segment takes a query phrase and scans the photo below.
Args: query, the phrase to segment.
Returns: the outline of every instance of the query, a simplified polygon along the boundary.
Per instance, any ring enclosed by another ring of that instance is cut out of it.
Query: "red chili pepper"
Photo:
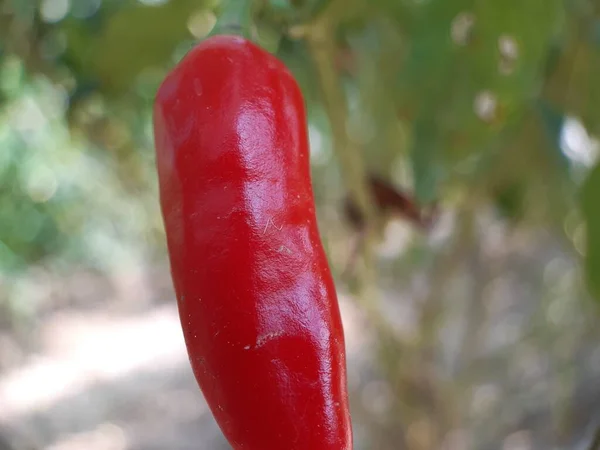
[[[155,104],[154,123],[161,206],[164,219],[172,274],[184,336],[194,374],[221,429],[235,450],[352,450],[352,436],[347,393],[344,337],[334,284],[318,232],[309,168],[309,147],[303,97],[294,77],[277,58],[242,37],[217,35],[195,46],[166,78],[158,91]]]

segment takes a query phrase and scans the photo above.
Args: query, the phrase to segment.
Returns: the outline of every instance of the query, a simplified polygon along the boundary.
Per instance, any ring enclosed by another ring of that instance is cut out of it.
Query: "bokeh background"
[[[313,181],[321,232],[336,279],[346,332],[351,400],[357,450],[507,450],[600,449],[600,310],[600,167],[597,162],[600,122],[600,1],[582,0],[255,0],[252,32],[261,44],[278,55],[294,73],[305,95],[309,116]],[[158,205],[151,118],[152,99],[163,76],[198,40],[210,33],[223,9],[220,0],[0,0],[0,450],[228,450],[192,376],[185,352],[169,275],[163,227]],[[348,271],[356,231],[341,208],[347,194],[363,196],[365,172],[387,178],[421,205],[438,204],[433,226],[424,230],[399,214],[382,223]]]

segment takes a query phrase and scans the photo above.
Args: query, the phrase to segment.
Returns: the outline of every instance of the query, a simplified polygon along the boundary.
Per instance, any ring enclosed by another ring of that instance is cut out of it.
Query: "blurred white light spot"
[[[61,398],[86,389],[95,382],[114,380],[137,370],[160,367],[166,369],[183,365],[188,361],[176,306],[170,305],[133,318],[124,318],[107,315],[60,315],[52,320],[47,319],[44,327],[41,331],[49,344],[48,352],[42,357],[31,360],[26,366],[4,373],[0,378],[0,421],[47,407]]]
[[[472,13],[466,12],[462,12],[456,16],[452,22],[451,27],[451,36],[453,41],[457,44],[463,46],[467,44],[471,35],[472,29],[475,23],[475,17]]]
[[[70,0],[42,0],[40,7],[40,13],[42,20],[48,23],[53,23],[57,22],[61,20],[68,14],[70,7]]]
[[[555,257],[548,262],[544,268],[543,277],[545,283],[555,283],[571,270],[572,270],[572,266],[570,262],[565,259]]]
[[[488,414],[499,400],[501,393],[499,388],[494,385],[489,384],[476,387],[473,392],[471,408],[474,415]]]
[[[123,429],[113,424],[108,423],[100,425],[92,431],[79,433],[69,435],[65,438],[58,442],[45,448],[45,450],[79,450],[83,449],[90,450],[126,450],[129,446],[127,435]]]
[[[566,119],[561,131],[560,140],[560,145],[563,152],[566,156],[574,162],[587,167],[594,165],[598,157],[599,149],[599,142],[590,136],[581,122],[574,118],[570,117]]]
[[[585,227],[582,223],[575,231],[572,238],[574,246],[578,253],[582,255],[586,254],[587,238]]]
[[[466,431],[462,430],[454,430],[447,434],[441,446],[441,450],[462,450],[473,447],[471,445],[470,439]]]
[[[385,228],[384,238],[378,250],[379,255],[385,258],[393,259],[398,257],[406,249],[410,243],[410,239],[412,235],[412,229],[408,222],[404,220],[399,219],[395,220],[390,220]]]
[[[521,329],[515,318],[510,317],[502,321],[494,324],[490,327],[490,331],[488,337],[488,341],[486,346],[488,351],[493,351],[516,343],[521,337]]]
[[[141,3],[148,6],[157,6],[162,5],[168,3],[169,0],[137,0]]]
[[[43,167],[37,167],[31,171],[28,177],[26,189],[29,196],[35,202],[42,203],[51,199],[57,191],[58,185],[58,180],[54,173],[51,169],[41,166]]]
[[[523,430],[514,433],[505,438],[503,443],[502,450],[528,450],[532,449],[532,439],[529,431]]]
[[[554,298],[551,302],[546,311],[546,317],[547,321],[553,325],[558,326],[565,323],[568,318],[570,305],[565,303],[564,299],[562,298]]]
[[[203,38],[209,34],[215,25],[217,21],[217,17],[212,11],[206,10],[200,10],[189,17],[187,24],[188,29],[193,36],[198,39]]]
[[[346,337],[346,345],[349,359],[358,358],[364,358],[370,345],[368,337],[368,333],[364,328],[362,321],[363,313],[356,305],[355,300],[351,297],[338,290],[338,297],[342,319],[344,326],[344,330]]]
[[[455,214],[451,211],[442,211],[437,217],[428,235],[429,244],[434,248],[438,249],[445,245],[452,236],[455,229],[455,225],[456,219]]]
[[[501,35],[498,40],[498,47],[500,54],[499,70],[502,75],[510,75],[514,71],[517,60],[519,56],[519,49],[517,41],[512,36],[506,35]]]
[[[486,90],[481,92],[475,97],[474,102],[474,110],[478,117],[484,121],[489,122],[493,121],[496,116],[497,106],[497,97],[490,91]]]
[[[32,134],[47,125],[47,119],[37,103],[31,98],[25,97],[20,103],[15,106],[15,110],[12,116],[14,127],[19,130],[23,138],[29,141],[33,138]]]
[[[309,133],[310,151],[310,157],[312,163],[318,165],[322,165],[326,163],[327,159],[327,153],[325,152],[323,135],[321,131],[316,127],[310,124],[308,128]]]
[[[43,301],[45,292],[44,288],[41,284],[32,281],[26,277],[20,277],[14,282],[10,298],[11,308],[22,315],[32,314]],[[27,299],[27,301],[22,301],[22,299]]]
[[[500,52],[503,57],[514,60],[518,58],[519,52],[518,45],[516,41],[512,36],[506,35],[502,35],[498,40],[498,47]]]

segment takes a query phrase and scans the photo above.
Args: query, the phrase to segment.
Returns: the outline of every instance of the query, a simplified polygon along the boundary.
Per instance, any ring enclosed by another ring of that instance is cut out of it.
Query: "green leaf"
[[[215,26],[209,35],[210,36],[218,34],[239,34],[249,39],[252,37],[253,17],[252,13],[254,8],[254,2],[250,0],[225,0],[221,6],[217,22]]]
[[[411,146],[411,158],[413,170],[414,182],[414,191],[415,197],[420,204],[428,204],[438,199],[438,189],[441,177],[441,170],[440,157],[441,147],[435,124],[423,118],[416,121],[412,145]]]
[[[168,2],[159,6],[146,6],[139,4],[121,8],[108,18],[103,28],[99,31],[91,30],[81,21],[71,20],[64,27],[68,37],[68,58],[78,70],[80,75],[99,82],[102,92],[115,95],[125,92],[133,86],[139,74],[145,69],[151,67],[162,67],[169,64],[175,50],[180,43],[192,37],[187,25],[190,16],[201,9],[204,2],[195,0],[180,0]]]
[[[569,115],[579,118],[590,133],[596,134],[600,133],[600,110],[597,106],[600,102],[600,83],[598,83],[598,73],[600,73],[600,48],[595,38],[597,26],[592,21],[596,20],[587,13],[582,18],[576,15],[567,22],[566,30],[554,64],[553,70],[545,86],[544,95],[548,100],[555,104]]]
[[[436,167],[444,163],[450,173],[459,165],[478,157],[489,150],[507,128],[521,119],[542,79],[548,48],[557,33],[563,14],[562,2],[558,0],[534,0],[526,2],[515,0],[500,2],[478,2],[471,0],[459,0],[450,2],[431,0],[416,11],[415,23],[408,38],[409,47],[398,75],[397,92],[398,111],[413,125],[415,148],[412,154],[421,158],[420,162],[413,162],[413,167],[425,172],[426,156],[433,151],[432,142],[426,142],[424,151],[419,143],[430,138],[418,136],[424,132],[416,128],[419,124],[411,118],[420,117],[427,121],[432,132],[437,134],[437,156],[429,159],[433,165],[430,170],[439,171]],[[427,176],[431,182],[441,175]]]
[[[294,10],[295,8],[291,0],[269,0],[269,6],[275,10],[286,12],[290,12]]]
[[[586,224],[587,234],[586,238],[585,259],[585,273],[588,286],[590,292],[594,298],[600,301],[600,162],[591,172],[582,187],[581,200],[581,207]]]
[[[31,24],[34,18],[36,10],[36,5],[39,3],[35,0],[10,0],[11,7],[17,18],[21,21],[25,23]]]
[[[535,109],[537,112],[542,123],[543,129],[549,143],[550,150],[553,150],[552,155],[554,159],[558,162],[560,166],[566,170],[570,169],[570,160],[566,156],[562,150],[560,142],[561,137],[566,118],[564,114],[546,102],[541,100],[535,103]]]

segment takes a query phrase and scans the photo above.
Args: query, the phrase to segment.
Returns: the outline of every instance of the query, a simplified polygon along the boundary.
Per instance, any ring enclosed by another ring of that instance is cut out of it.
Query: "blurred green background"
[[[600,122],[600,1],[588,0],[255,0],[251,30],[257,41],[285,61],[303,89],[309,115],[313,180],[321,231],[337,281],[348,343],[351,398],[357,450],[510,449],[600,449],[600,333],[598,329],[600,290],[600,168],[598,161]],[[202,402],[185,359],[167,267],[162,219],[159,214],[151,118],[153,95],[166,72],[198,41],[210,33],[223,10],[220,0],[0,0],[0,432],[10,449],[228,449],[210,415],[193,403],[182,416],[182,397]],[[412,195],[421,206],[437,202],[439,212],[431,229],[423,231],[398,215],[385,222],[348,275],[347,267],[356,233],[342,211],[344,196],[365,194],[362,174],[377,174]],[[234,0],[229,6],[241,10],[246,2]]]

